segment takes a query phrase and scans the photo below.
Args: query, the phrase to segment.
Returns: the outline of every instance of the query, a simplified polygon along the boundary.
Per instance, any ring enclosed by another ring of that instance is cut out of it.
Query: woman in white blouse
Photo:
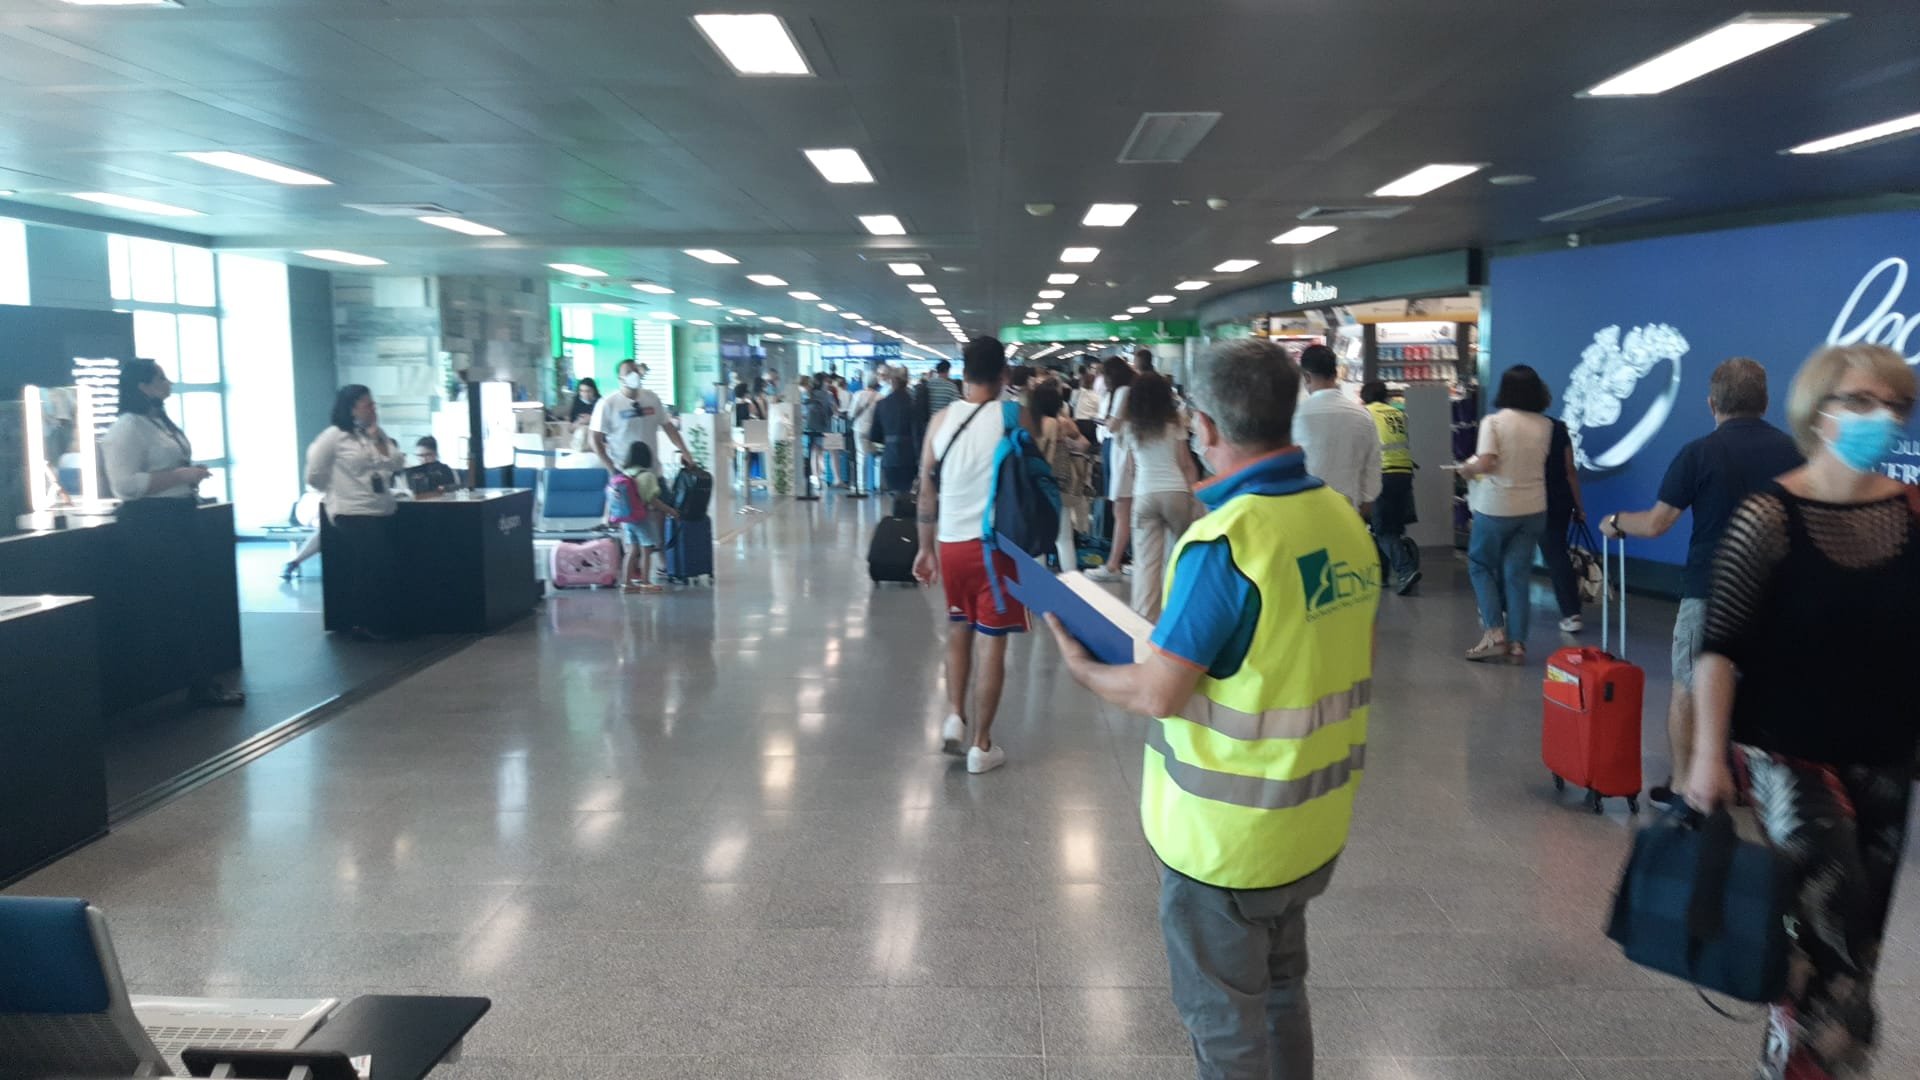
[[[334,531],[326,543],[327,573],[345,579],[345,587],[336,591],[347,609],[343,618],[331,621],[347,626],[354,637],[378,641],[396,633],[393,601],[396,558],[392,522],[396,504],[392,489],[393,474],[405,465],[405,455],[378,425],[377,407],[367,386],[355,384],[338,391],[329,426],[307,450],[306,482],[324,495],[324,511]]]
[[[1131,536],[1136,560],[1131,589],[1131,607],[1150,621],[1157,621],[1161,613],[1167,555],[1202,511],[1192,492],[1199,480],[1189,442],[1186,416],[1177,403],[1169,380],[1151,371],[1139,375],[1130,387],[1126,405],[1124,430],[1118,438],[1123,454],[1132,462]]]
[[[183,610],[223,595],[218,582],[198,579],[193,514],[198,505],[197,486],[210,475],[209,470],[193,463],[189,438],[165,412],[164,405],[172,390],[171,380],[155,361],[138,357],[121,363],[118,416],[101,441],[109,489],[121,502],[116,515],[122,522],[137,523],[137,542],[148,565],[165,565],[168,571],[150,576],[148,588],[174,593],[173,607]],[[245,694],[221,687],[214,680],[213,661],[194,651],[199,636],[190,634],[188,699],[195,705],[238,706],[245,704]]]
[[[1469,572],[1484,634],[1466,654],[1467,660],[1523,663],[1529,626],[1532,555],[1545,526],[1547,504],[1545,470],[1553,424],[1542,414],[1552,400],[1547,387],[1532,367],[1517,365],[1505,371],[1494,404],[1497,411],[1480,422],[1476,455],[1459,467],[1460,474],[1471,481],[1468,497],[1473,520],[1469,542]]]

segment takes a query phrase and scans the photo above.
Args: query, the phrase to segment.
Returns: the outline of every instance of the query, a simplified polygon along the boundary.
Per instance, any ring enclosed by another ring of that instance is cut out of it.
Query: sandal
[[[1465,653],[1465,660],[1480,662],[1506,658],[1509,654],[1509,645],[1505,639],[1496,639],[1488,635]]]

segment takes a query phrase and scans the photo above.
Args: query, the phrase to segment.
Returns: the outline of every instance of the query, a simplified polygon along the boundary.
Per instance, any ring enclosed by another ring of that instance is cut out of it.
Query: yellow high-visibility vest
[[[1414,472],[1414,463],[1409,450],[1405,413],[1386,402],[1374,402],[1365,406],[1374,419],[1382,446],[1382,459],[1383,473]]]
[[[1226,889],[1260,889],[1292,883],[1325,866],[1344,848],[1364,762],[1371,686],[1372,637],[1381,579],[1378,555],[1367,529],[1343,496],[1326,486],[1283,495],[1240,494],[1203,517],[1186,532],[1168,563],[1175,568],[1186,545],[1226,539],[1235,565],[1257,591],[1259,609],[1250,648],[1240,668],[1222,678],[1204,676],[1182,714],[1158,719],[1149,727],[1142,787],[1142,822],[1148,840],[1163,863],[1190,878]]]

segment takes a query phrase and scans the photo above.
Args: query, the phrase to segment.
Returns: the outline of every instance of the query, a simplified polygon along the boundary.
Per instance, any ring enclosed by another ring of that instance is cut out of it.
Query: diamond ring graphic
[[[1690,345],[1677,329],[1664,323],[1634,327],[1623,336],[1617,324],[1598,331],[1571,375],[1563,403],[1562,419],[1568,428],[1579,468],[1592,471],[1609,471],[1622,467],[1663,428],[1677,401],[1682,377],[1682,360]],[[1591,448],[1600,441],[1593,436],[1620,423],[1625,404],[1638,386],[1663,361],[1671,362],[1666,386],[1644,415],[1609,447]]]

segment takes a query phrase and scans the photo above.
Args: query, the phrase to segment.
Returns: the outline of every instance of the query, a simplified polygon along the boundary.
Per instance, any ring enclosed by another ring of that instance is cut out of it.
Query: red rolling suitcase
[[[1569,783],[1586,789],[1586,806],[1598,814],[1606,797],[1625,797],[1630,811],[1637,813],[1642,780],[1641,741],[1645,673],[1641,668],[1608,651],[1612,588],[1603,582],[1601,647],[1574,646],[1558,650],[1547,659],[1543,687],[1544,709],[1541,755],[1559,791]],[[1619,648],[1624,654],[1626,632],[1625,543],[1620,541]],[[1604,582],[1609,561],[1604,541],[1601,556]]]

